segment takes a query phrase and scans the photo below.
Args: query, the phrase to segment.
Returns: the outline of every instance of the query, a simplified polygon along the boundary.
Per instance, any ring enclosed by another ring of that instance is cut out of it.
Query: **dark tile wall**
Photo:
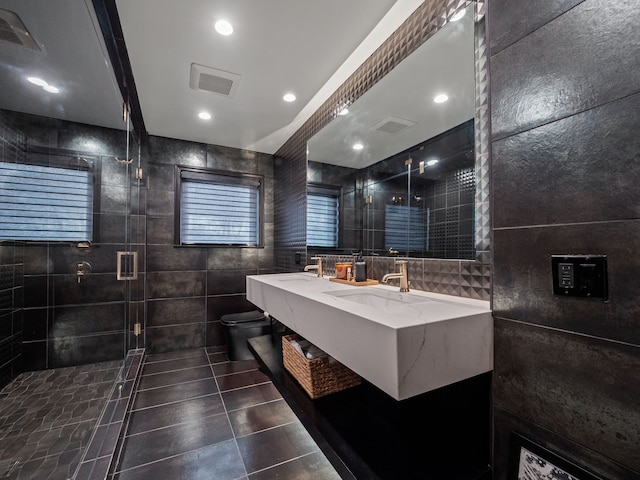
[[[176,350],[226,343],[219,321],[222,314],[249,310],[254,308],[245,298],[245,278],[247,274],[272,273],[274,269],[273,156],[264,154],[157,137],[147,137],[141,149],[142,181],[133,179],[133,167],[129,171],[115,159],[125,159],[125,132],[8,112],[7,116],[27,138],[27,149],[35,147],[53,152],[81,152],[94,158],[100,184],[99,234],[88,253],[69,244],[51,243],[27,244],[24,248],[24,334],[19,337],[24,353],[23,368],[28,370],[58,367],[122,358],[127,349],[145,347],[151,352]],[[174,247],[174,169],[176,164],[198,166],[221,170],[261,174],[265,177],[264,248],[206,248]],[[140,261],[140,278],[128,287],[122,282],[116,281],[116,251],[138,250]],[[78,284],[73,267],[78,260],[91,263],[92,273]],[[20,259],[19,267],[3,267],[3,272],[22,272],[22,259],[3,243],[3,265],[8,265],[10,254]],[[135,338],[130,330],[136,321],[143,325],[143,335]],[[132,183],[131,193],[125,186],[128,180]],[[126,212],[131,214],[125,231]],[[17,289],[15,298],[21,298]]]
[[[246,300],[246,275],[274,272],[274,176],[273,157],[270,155],[224,147],[177,140],[149,135],[143,146],[143,162],[148,171],[147,212],[147,299],[146,348],[153,353],[225,344],[225,339],[220,320],[223,314],[252,310],[256,308]],[[265,180],[264,248],[196,247],[179,247],[174,245],[174,177],[175,165],[186,165],[228,171],[263,175]]]
[[[10,382],[14,377],[22,371],[23,306],[24,286],[24,245],[20,242],[14,242],[2,241],[0,245],[0,389]],[[0,161],[7,162],[18,162],[23,159],[26,145],[26,137],[17,129],[6,115],[0,113]]]
[[[89,252],[69,243],[51,242],[28,243],[24,245],[24,254],[23,369],[28,370],[63,367],[110,360],[123,359],[126,348],[125,335],[129,314],[124,300],[132,300],[134,308],[141,303],[142,280],[128,289],[123,282],[116,281],[116,251],[142,247],[139,243],[144,237],[144,226],[139,220],[136,187],[130,194],[124,186],[127,182],[126,167],[115,160],[126,158],[126,132],[5,111],[26,138],[25,158],[36,153],[41,159],[50,154],[81,155],[91,159],[96,178],[100,180],[99,196],[99,209],[96,220],[100,228]],[[83,260],[91,264],[91,273],[78,283],[74,266]],[[125,227],[125,215],[127,211],[133,213],[129,225]],[[125,228],[132,232],[126,242]]]
[[[490,282],[490,267],[474,260],[456,260],[421,258],[408,258],[408,270],[410,289],[439,293],[443,294],[488,301],[490,297],[485,286]],[[367,264],[367,278],[381,281],[385,274],[396,271],[395,258],[378,256],[366,256],[365,260]],[[331,255],[323,254],[323,269],[325,276],[335,277],[335,264],[339,262],[353,262],[353,255]]]
[[[564,1],[490,0],[488,8],[488,30],[491,48],[490,64],[492,139],[493,299],[495,322],[495,366],[493,388],[494,422],[494,464],[496,480],[506,479],[510,432],[516,431],[604,478],[629,479],[640,477],[640,376],[640,338],[637,320],[640,259],[635,251],[640,239],[637,184],[640,179],[640,138],[637,134],[640,99],[640,55],[640,13],[633,0],[607,2],[602,0]],[[610,296],[609,302],[553,297],[550,254],[607,254]]]

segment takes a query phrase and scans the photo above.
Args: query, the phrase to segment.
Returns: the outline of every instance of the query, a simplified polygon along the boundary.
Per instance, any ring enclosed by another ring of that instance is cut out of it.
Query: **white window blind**
[[[197,174],[191,175],[187,172],[182,172],[182,179],[180,191],[180,244],[233,245],[238,246],[257,246],[260,242],[260,181],[217,175]]]
[[[7,240],[55,241],[92,241],[93,223],[93,179],[91,173],[87,171],[45,166],[0,162],[0,239]]]
[[[423,220],[422,211],[421,207],[411,207],[404,205],[385,205],[385,248],[397,250],[401,252],[420,251],[427,249],[428,245],[428,233]]]
[[[330,247],[337,248],[339,244],[339,199],[338,195],[320,194],[309,192],[307,196],[307,245],[319,247]]]

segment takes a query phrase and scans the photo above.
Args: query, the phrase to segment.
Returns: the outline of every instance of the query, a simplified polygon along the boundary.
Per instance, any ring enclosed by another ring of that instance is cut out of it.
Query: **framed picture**
[[[509,453],[508,480],[602,480],[601,478],[539,445],[512,431]]]

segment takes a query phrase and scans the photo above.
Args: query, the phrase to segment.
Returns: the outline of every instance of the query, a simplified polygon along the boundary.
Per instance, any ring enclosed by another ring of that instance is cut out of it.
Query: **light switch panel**
[[[573,263],[558,263],[559,286],[562,288],[574,288],[575,286],[574,266]]]
[[[591,298],[596,299],[608,300],[607,260],[606,255],[552,255],[553,294],[558,296]]]

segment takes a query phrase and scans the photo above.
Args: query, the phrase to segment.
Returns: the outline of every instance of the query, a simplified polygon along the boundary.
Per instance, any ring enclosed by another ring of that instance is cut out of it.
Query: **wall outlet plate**
[[[553,284],[553,294],[557,296],[590,298],[608,301],[607,255],[566,255],[551,255]]]

